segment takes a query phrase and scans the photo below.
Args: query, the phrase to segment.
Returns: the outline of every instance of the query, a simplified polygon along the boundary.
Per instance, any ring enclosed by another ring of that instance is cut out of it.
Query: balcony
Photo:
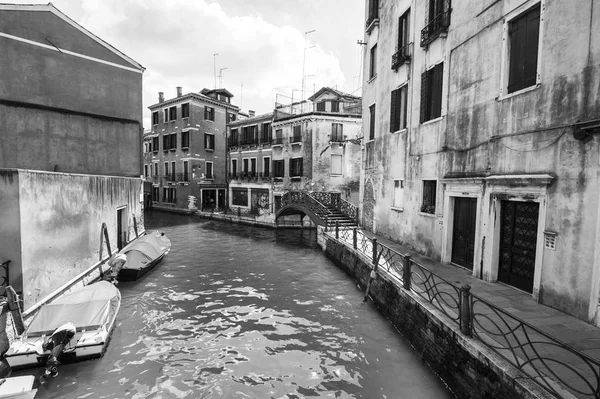
[[[292,144],[297,143],[299,144],[302,143],[302,136],[300,135],[295,135],[290,138],[290,141]]]
[[[230,172],[229,175],[228,175],[231,180],[237,180],[239,176],[238,176],[237,172]]]
[[[397,52],[392,55],[392,64],[391,69],[396,70],[401,66],[406,63],[410,62],[411,57],[412,43],[409,43],[399,48]]]
[[[439,37],[446,34],[448,30],[450,23],[450,10],[448,7],[448,11],[441,12],[434,18],[422,29],[421,34],[421,38],[420,47],[426,47],[432,42]]]
[[[272,174],[269,172],[261,172],[259,175],[262,180],[266,180],[270,181],[272,177]]]
[[[283,145],[283,138],[281,137],[277,137],[272,140],[272,145]]]

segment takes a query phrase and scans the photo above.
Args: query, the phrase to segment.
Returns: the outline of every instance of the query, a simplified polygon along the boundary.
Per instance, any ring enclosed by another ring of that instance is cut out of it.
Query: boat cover
[[[166,252],[170,247],[171,243],[167,237],[158,232],[154,232],[154,233],[142,236],[125,247],[121,252],[127,255],[127,261],[123,267],[123,268],[137,270],[143,269],[146,265]]]
[[[65,294],[53,302],[42,307],[35,316],[27,329],[26,335],[30,336],[42,333],[47,334],[51,333],[60,326],[68,322],[74,323],[78,331],[95,329],[109,322],[118,310],[120,302],[120,292],[113,284],[107,281],[100,281]]]

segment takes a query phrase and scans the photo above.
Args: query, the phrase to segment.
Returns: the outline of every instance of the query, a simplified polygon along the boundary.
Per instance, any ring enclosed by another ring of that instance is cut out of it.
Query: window
[[[262,143],[270,143],[272,138],[272,134],[271,125],[270,123],[263,123],[262,126],[261,131],[262,135],[261,140]]]
[[[409,25],[410,15],[410,8],[399,18],[398,23],[398,28],[397,49],[396,53],[392,57],[392,69],[396,69],[402,65],[408,60],[410,59],[410,35]]]
[[[374,104],[369,107],[369,140],[374,140],[375,138],[375,125],[376,109],[375,104]]]
[[[390,126],[390,132],[394,132],[403,129],[407,128],[407,93],[408,85],[404,85],[404,86],[391,92]]]
[[[538,52],[540,20],[540,6],[538,5],[515,18],[508,23],[508,55],[509,59],[508,66],[508,82],[507,93],[511,93],[535,85],[537,81]]]
[[[248,144],[257,144],[258,142],[258,127],[257,125],[253,125],[248,128]]]
[[[159,175],[158,170],[158,162],[157,162],[155,163],[154,164],[154,176],[158,176]]]
[[[377,73],[376,74],[376,69],[377,65],[376,64],[377,48],[377,44],[376,44],[371,48],[370,55],[370,62],[369,79],[371,79],[375,77]]]
[[[144,165],[144,176],[147,177],[148,177],[148,165]]]
[[[168,122],[169,120],[169,111],[168,109],[164,109],[164,122]]]
[[[204,119],[207,120],[214,121],[214,108],[207,106],[205,106]]]
[[[237,159],[232,159],[231,164],[231,173],[233,177],[237,176]]]
[[[163,190],[163,202],[176,203],[176,189],[174,188],[170,188],[164,187]],[[158,192],[158,187],[157,190]]]
[[[163,134],[163,151],[168,151],[170,148],[170,135],[165,134],[164,136]]]
[[[378,18],[379,1],[377,0],[368,0],[369,5],[368,10],[368,15],[366,23],[367,26],[369,26],[371,22]]]
[[[238,144],[238,129],[231,129],[229,139],[229,145],[230,147],[237,146]]]
[[[339,112],[339,101],[337,101],[333,100],[332,102],[331,100],[331,112]]]
[[[232,205],[241,206],[248,206],[248,189],[243,188],[232,188]]]
[[[185,132],[181,132],[181,148],[189,148],[189,131],[183,131]]]
[[[436,200],[436,180],[423,180],[423,187],[421,211],[424,213],[435,214]]]
[[[247,174],[249,170],[249,162],[248,158],[244,158],[242,161],[242,170],[244,174]]]
[[[158,111],[156,111],[152,113],[152,123],[153,125],[157,125],[159,122],[159,115]]]
[[[213,179],[215,178],[213,174],[213,162],[209,162],[207,161],[205,165],[206,174],[205,177],[207,179]]]
[[[159,137],[157,136],[152,138],[152,148],[153,152],[158,152],[159,150]]]
[[[228,123],[236,121],[236,114],[228,112],[225,114],[227,115],[226,118],[227,118],[226,123]]]
[[[294,158],[290,160],[290,177],[301,177],[303,173],[303,159],[301,158]]]
[[[334,175],[341,175],[342,173],[342,155],[335,154],[331,154],[331,174]]]
[[[251,158],[250,161],[250,175],[252,176],[256,176],[256,170],[257,162],[256,158]]]
[[[171,179],[172,181],[176,181],[176,177],[175,179],[176,173],[176,163],[177,162],[173,161],[171,163]]]
[[[182,104],[181,109],[181,117],[183,118],[187,118],[189,117],[190,105],[189,103],[184,103],[186,104]]]
[[[276,136],[274,141],[273,144],[281,144],[283,143],[282,130],[283,129],[277,129],[275,133],[276,133]]]
[[[443,33],[447,32],[450,24],[450,0],[429,0],[429,11],[427,15],[427,23],[421,32],[421,47],[426,47]]]
[[[269,177],[270,175],[270,157],[263,157],[263,177]]]
[[[326,102],[324,101],[320,101],[322,102],[317,103],[317,111],[323,111],[323,112],[327,109],[325,108]]]
[[[170,149],[173,150],[177,148],[177,133],[174,133],[170,135]]]
[[[159,187],[152,187],[152,201],[154,202],[158,202],[159,200]]]
[[[292,142],[294,143],[303,141],[302,140],[301,125],[295,125],[297,126],[293,126],[293,133]]]
[[[399,210],[403,210],[404,206],[404,180],[395,179],[394,181],[393,196],[393,200],[392,207],[397,209]]]
[[[176,120],[177,118],[177,107],[175,106],[169,108],[169,120],[172,121]]]
[[[440,63],[422,74],[421,81],[421,102],[420,119],[421,123],[437,118],[441,116],[442,96],[443,68],[443,63]]]
[[[189,162],[187,161],[183,161],[183,181],[187,182],[188,180],[189,182]]]
[[[169,175],[169,164],[170,163],[166,162],[164,164],[164,175],[165,177]]]
[[[332,123],[332,130],[330,142],[342,142],[344,141],[343,134],[343,124],[339,123]]]
[[[368,168],[373,168],[375,165],[374,143],[374,141],[370,141],[372,142],[367,142],[365,145],[365,160],[366,164],[365,167]]]
[[[215,147],[215,138],[214,134],[205,133],[204,136],[204,140],[205,150],[209,150],[214,151]]]
[[[284,177],[284,160],[275,160],[274,159],[273,164],[274,177]]]

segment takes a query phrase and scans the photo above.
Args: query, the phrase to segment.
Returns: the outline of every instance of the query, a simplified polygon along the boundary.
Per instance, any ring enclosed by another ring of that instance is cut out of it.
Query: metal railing
[[[297,136],[293,136],[290,138],[290,142],[293,143],[297,143],[302,142],[302,136],[300,135],[295,135]]]
[[[273,119],[278,120],[288,118],[299,115],[316,112],[331,114],[337,114],[362,115],[362,102],[360,98],[352,101],[337,101],[338,105],[334,108],[330,105],[324,110],[318,110],[317,108],[318,104],[308,101],[296,102],[292,104],[276,104]]]
[[[420,47],[426,47],[443,33],[447,33],[450,23],[450,12],[449,3],[446,7],[447,11],[441,12],[436,15],[421,31],[421,36]]]
[[[341,194],[338,198],[338,204],[337,208],[349,218],[357,222],[358,222],[358,207],[345,200],[341,198]]]
[[[9,282],[9,266],[11,262],[11,260],[7,260],[0,263],[0,270],[4,270],[3,275],[0,275],[0,295],[6,295],[5,291],[6,287],[10,285]]]
[[[273,145],[282,145],[283,143],[283,138],[281,137],[277,137],[273,139],[272,142]]]
[[[334,214],[322,203],[305,192],[299,191],[289,191],[284,194],[281,198],[281,207],[285,206],[295,204],[303,205],[310,210],[327,225],[329,217]]]
[[[404,255],[368,236],[356,228],[344,228],[337,223],[333,229],[326,225],[325,234],[352,249],[367,258],[375,271],[382,269],[400,286],[433,306],[447,316],[450,321],[458,325],[462,334],[476,339],[492,350],[553,396],[559,398],[570,395],[582,398],[600,398],[600,362],[557,339],[475,294],[471,293],[469,285],[458,286],[448,281],[412,259],[409,254]]]
[[[398,51],[392,55],[392,64],[391,69],[395,70],[411,59],[411,55],[412,43],[408,43],[398,49]]]

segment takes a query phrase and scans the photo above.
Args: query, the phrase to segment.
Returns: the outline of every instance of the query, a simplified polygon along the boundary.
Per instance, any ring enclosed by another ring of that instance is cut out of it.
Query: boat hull
[[[145,267],[138,269],[131,269],[123,267],[119,273],[118,278],[119,281],[135,281],[143,276],[151,270],[162,261],[166,253],[163,253],[162,255],[148,263]]]

